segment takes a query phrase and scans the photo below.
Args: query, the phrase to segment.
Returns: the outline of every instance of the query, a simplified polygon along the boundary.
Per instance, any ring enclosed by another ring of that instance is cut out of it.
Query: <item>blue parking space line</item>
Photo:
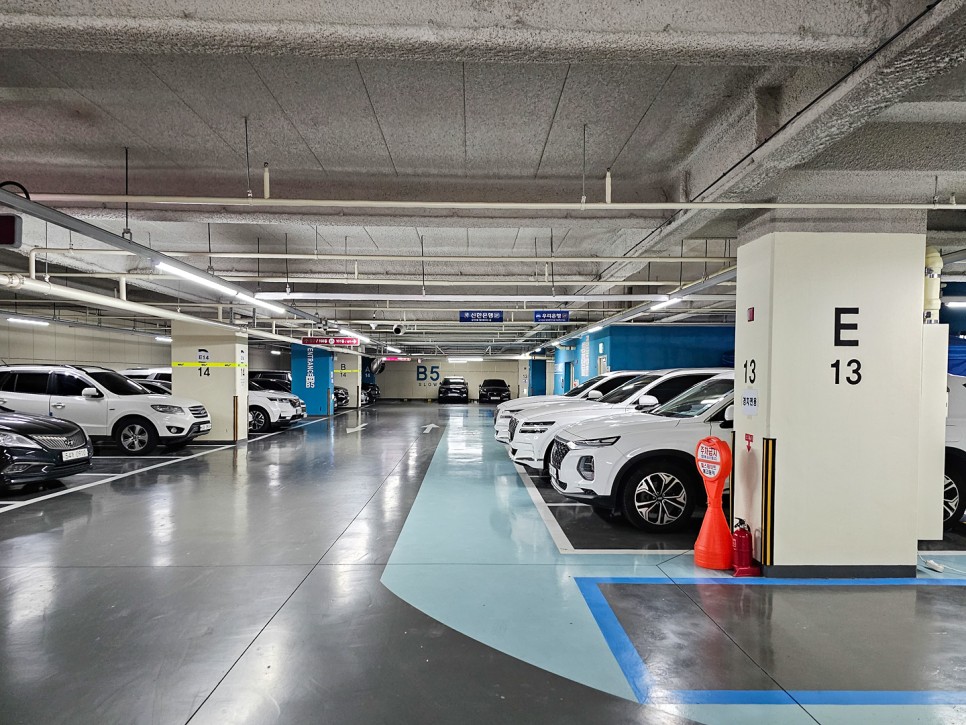
[[[735,578],[731,577],[694,577],[682,578],[666,577],[606,577],[593,579],[599,584],[671,584],[692,585],[711,584],[751,586],[966,586],[966,579],[944,578],[891,578],[869,579],[799,579],[756,577]]]
[[[599,587],[597,579],[576,577],[574,579],[607,643],[625,676],[632,690],[640,703],[647,702],[651,686],[651,679],[646,666],[637,649],[627,635]]]
[[[966,691],[879,691],[813,690],[805,691],[787,690],[664,690],[651,676],[642,657],[626,633],[600,589],[600,584],[704,584],[790,586],[966,586],[966,579],[904,579],[892,578],[857,580],[821,579],[792,580],[777,578],[686,578],[672,579],[656,577],[575,577],[575,581],[614,656],[639,702],[643,704],[716,705],[830,705],[848,706],[905,705],[966,705]]]

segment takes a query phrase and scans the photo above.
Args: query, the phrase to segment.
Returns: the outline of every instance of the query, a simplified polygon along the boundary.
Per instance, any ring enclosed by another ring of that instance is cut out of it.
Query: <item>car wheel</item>
[[[961,521],[966,507],[966,490],[964,490],[964,476],[961,470],[947,468],[944,480],[943,509],[943,530],[948,530]]]
[[[158,443],[158,435],[153,425],[147,420],[140,418],[127,418],[117,425],[114,435],[115,445],[126,455],[148,455],[155,449]]]
[[[625,478],[621,498],[623,516],[638,529],[658,533],[675,531],[687,526],[695,507],[700,487],[696,472],[689,471],[682,464],[667,460],[652,460],[635,467]]]
[[[251,433],[260,434],[268,431],[271,425],[270,417],[267,411],[262,408],[253,406],[249,409],[250,414],[249,431]]]

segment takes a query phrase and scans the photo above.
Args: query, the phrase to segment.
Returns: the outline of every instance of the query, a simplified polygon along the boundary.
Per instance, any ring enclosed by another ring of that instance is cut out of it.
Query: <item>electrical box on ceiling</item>
[[[20,216],[11,214],[4,214],[0,216],[0,248],[19,248],[22,244],[22,220]]]

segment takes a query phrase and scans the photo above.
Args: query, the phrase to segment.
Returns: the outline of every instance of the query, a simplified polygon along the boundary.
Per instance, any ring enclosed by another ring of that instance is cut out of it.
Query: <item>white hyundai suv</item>
[[[509,425],[512,415],[528,409],[556,402],[567,402],[578,399],[598,400],[609,392],[646,371],[618,371],[596,376],[575,387],[563,395],[546,395],[518,398],[499,404],[494,414],[494,424],[496,440],[503,443],[509,443]]]
[[[148,455],[160,444],[172,448],[182,446],[211,430],[211,421],[205,406],[194,400],[151,393],[137,383],[112,370],[93,366],[53,365],[0,365],[0,405],[20,413],[55,416],[77,423],[94,442],[113,441],[122,452],[129,455]]]
[[[598,400],[577,400],[554,403],[522,411],[512,416],[509,429],[511,456],[514,462],[536,469],[546,469],[549,464],[550,448],[556,433],[562,429],[585,420],[629,412],[649,410],[661,403],[666,403],[695,385],[709,378],[726,372],[726,368],[686,368],[671,370],[659,370],[638,376],[620,386]]]
[[[290,424],[305,417],[305,404],[298,396],[274,390],[267,390],[263,388],[255,381],[249,380],[248,402],[249,410],[249,431],[253,433],[263,433],[274,427]]]
[[[604,518],[619,514],[640,529],[656,532],[673,531],[686,525],[697,504],[707,499],[695,465],[694,452],[700,439],[733,427],[734,371],[705,380],[650,413],[628,413],[606,418],[589,420],[562,430],[556,435],[550,456],[550,475],[554,487],[568,498],[588,503]]]

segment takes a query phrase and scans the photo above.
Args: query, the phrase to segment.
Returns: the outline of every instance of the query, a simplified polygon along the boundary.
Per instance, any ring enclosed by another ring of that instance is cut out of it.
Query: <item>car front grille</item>
[[[68,435],[35,435],[31,437],[45,447],[51,450],[68,450],[80,447],[85,444],[84,436],[80,433]]]
[[[199,419],[208,417],[208,413],[204,406],[200,405],[198,406],[194,406],[189,408],[189,410],[194,417]]]
[[[512,417],[509,424],[509,436],[510,440],[513,440],[516,431],[519,425],[519,421],[516,417]]]
[[[559,470],[563,460],[567,454],[568,450],[566,443],[559,439],[554,439],[553,446],[551,452],[550,463],[551,467]]]

